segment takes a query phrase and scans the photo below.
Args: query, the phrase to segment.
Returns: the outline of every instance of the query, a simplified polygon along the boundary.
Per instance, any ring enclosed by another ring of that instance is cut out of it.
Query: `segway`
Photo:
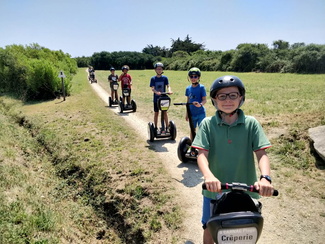
[[[165,124],[164,115],[163,111],[167,111],[169,109],[171,100],[169,96],[167,95],[170,93],[162,92],[160,97],[159,97],[157,102],[158,108],[161,112],[161,126],[160,128],[156,130],[154,124],[155,123],[149,122],[148,125],[148,132],[149,142],[153,142],[155,138],[168,138],[172,140],[175,140],[177,134],[176,127],[175,123],[173,121],[169,121],[169,125],[168,128]],[[169,126],[169,130],[168,129]]]
[[[197,149],[191,147],[192,143],[192,142],[191,138],[186,136],[186,137],[181,138],[181,139],[178,145],[177,152],[179,160],[185,163],[191,160],[197,160],[197,157],[198,153]],[[192,121],[192,117],[190,109],[190,105],[193,103],[174,103],[174,105],[186,105],[186,108],[188,116],[190,129],[192,136],[193,134],[193,139],[195,138],[196,134],[194,126]]]
[[[92,85],[92,83],[97,83],[97,79],[95,77],[95,73],[93,71],[89,74],[89,78]]]
[[[137,107],[136,102],[132,99],[130,104],[126,103],[123,103],[123,98],[124,96],[126,102],[127,100],[127,98],[130,97],[130,88],[124,87],[122,90],[123,97],[121,96],[120,95],[119,108],[119,112],[122,113],[125,111],[130,111],[136,112]]]
[[[258,192],[254,187],[243,183],[234,183],[230,184],[226,183],[221,185],[222,190],[231,190],[223,194],[220,199],[210,201],[213,205],[212,215],[207,223],[207,227],[213,239],[216,244],[240,243],[251,244],[255,244],[258,240],[261,234],[263,227],[263,218],[261,214],[262,204],[259,202],[254,202],[250,196],[245,191]],[[274,189],[273,196],[278,196],[278,191]],[[205,182],[201,187],[206,190]]]
[[[111,107],[113,106],[111,105],[118,105],[119,103],[117,99],[117,97],[115,101],[113,101],[112,97],[109,97],[108,103],[110,108]],[[118,89],[119,85],[118,82],[114,81],[112,85],[113,89],[113,93],[115,93]]]

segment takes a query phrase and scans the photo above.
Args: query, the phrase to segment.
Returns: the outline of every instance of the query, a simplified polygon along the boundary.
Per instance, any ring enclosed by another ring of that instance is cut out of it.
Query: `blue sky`
[[[87,0],[0,0],[0,47],[15,44],[27,45],[35,43],[52,50],[61,50],[73,57],[82,56],[91,56],[94,52],[109,51],[140,51],[148,45],[170,48],[172,39],[184,39],[188,34],[195,43],[203,43],[208,50],[220,50],[224,51],[236,48],[239,43],[263,43],[271,47],[274,40],[283,40],[292,44],[297,42],[325,44],[325,0],[195,0],[163,0],[159,1],[149,0]]]

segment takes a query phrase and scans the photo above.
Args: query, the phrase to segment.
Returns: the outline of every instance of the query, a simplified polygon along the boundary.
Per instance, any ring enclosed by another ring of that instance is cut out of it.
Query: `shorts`
[[[206,116],[205,113],[204,114],[200,114],[195,116],[192,116],[192,121],[194,128],[198,127],[202,121]]]
[[[132,90],[130,88],[129,92],[129,96],[127,97],[131,97],[131,92]],[[126,97],[123,92],[123,88],[122,90],[122,96],[123,98]]]
[[[207,227],[207,223],[210,218],[212,215],[213,207],[213,203],[211,203],[211,199],[212,201],[213,199],[208,198],[204,196],[203,197],[203,204],[202,217],[201,221],[203,229],[206,229]],[[223,195],[221,194],[219,194],[217,195],[221,195],[217,197],[219,198]]]
[[[157,102],[154,101],[153,103],[154,105],[154,112],[159,112],[158,106]]]

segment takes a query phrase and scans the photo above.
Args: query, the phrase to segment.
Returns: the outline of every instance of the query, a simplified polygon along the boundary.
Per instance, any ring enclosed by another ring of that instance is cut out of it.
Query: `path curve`
[[[182,136],[178,135],[175,141],[163,139],[152,142],[148,142],[161,158],[166,168],[169,172],[175,184],[174,185],[181,196],[181,206],[185,212],[186,219],[183,220],[182,235],[180,238],[184,244],[198,244],[202,243],[202,228],[200,223],[201,217],[202,200],[201,189],[201,184],[203,181],[202,175],[195,162],[190,162],[185,164],[180,162],[177,156],[177,148],[178,142]],[[127,112],[120,114],[117,107],[115,106],[111,109],[123,118],[144,140],[148,140],[147,126],[149,121],[146,121],[137,114],[139,113]],[[99,84],[94,83],[90,85],[106,105],[107,104],[109,95]],[[178,130],[176,134],[180,134]]]

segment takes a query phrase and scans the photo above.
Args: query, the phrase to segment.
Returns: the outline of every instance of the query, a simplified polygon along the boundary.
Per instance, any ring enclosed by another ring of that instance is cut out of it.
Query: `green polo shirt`
[[[257,181],[255,164],[254,159],[254,151],[270,147],[271,145],[264,132],[259,122],[253,116],[245,116],[243,111],[239,109],[238,112],[238,120],[234,123],[229,125],[222,121],[217,112],[215,116],[205,118],[201,123],[199,129],[193,142],[192,147],[199,149],[207,150],[209,152],[208,157],[209,167],[212,173],[223,183],[230,183],[235,182],[246,183],[250,185],[255,183]],[[203,193],[204,196],[214,199],[217,194],[205,190]],[[251,194],[251,196],[258,199],[258,194]]]

